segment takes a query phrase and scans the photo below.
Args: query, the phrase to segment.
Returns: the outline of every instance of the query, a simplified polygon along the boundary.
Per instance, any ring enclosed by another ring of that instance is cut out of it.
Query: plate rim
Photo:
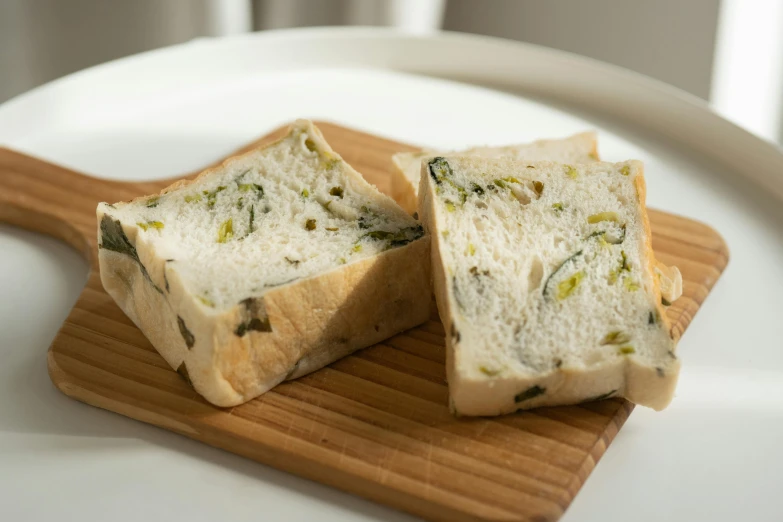
[[[35,108],[54,96],[71,96],[73,90],[102,76],[173,62],[179,67],[193,53],[228,52],[231,59],[252,58],[250,51],[262,48],[273,52],[276,47],[309,46],[320,43],[311,55],[302,52],[294,66],[274,62],[271,52],[261,64],[265,72],[310,69],[315,67],[360,68],[388,70],[478,84],[491,89],[507,88],[517,95],[531,94],[547,101],[566,102],[658,134],[730,168],[732,172],[751,180],[783,200],[783,149],[720,116],[703,100],[678,88],[630,70],[576,54],[527,43],[489,36],[443,31],[425,35],[414,34],[391,28],[365,27],[315,27],[275,30],[220,37],[206,37],[117,59],[70,74],[34,88],[0,104],[0,132],[7,126],[25,127],[26,115],[35,114]],[[497,66],[514,62],[514,68]],[[102,87],[104,95],[112,89]],[[568,81],[577,76],[581,82]]]

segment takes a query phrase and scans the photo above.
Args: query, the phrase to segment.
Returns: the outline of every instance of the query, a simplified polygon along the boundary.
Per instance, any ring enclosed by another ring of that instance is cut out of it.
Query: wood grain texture
[[[103,291],[97,271],[95,207],[99,201],[119,201],[158,191],[168,182],[121,183],[97,179],[0,148],[0,220],[65,240],[90,260],[92,271],[85,289],[48,351],[48,367],[55,386],[72,398],[158,426],[282,469],[432,520],[526,520],[539,522],[559,519],[633,409],[631,404],[618,398],[579,406],[541,409],[495,418],[455,418],[448,413],[444,363],[444,331],[435,313],[428,323],[343,359],[315,373],[281,385],[256,400],[232,409],[219,409],[205,402],[166,364],[141,333]],[[679,266],[684,278],[684,295],[668,311],[677,333],[683,333],[728,262],[728,252],[723,240],[711,227],[680,217],[651,210],[654,249],[662,262]],[[413,148],[323,122],[319,126],[334,149],[382,190],[389,191],[390,154]]]

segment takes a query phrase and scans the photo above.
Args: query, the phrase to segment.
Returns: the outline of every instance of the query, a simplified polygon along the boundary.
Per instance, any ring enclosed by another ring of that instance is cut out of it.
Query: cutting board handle
[[[0,223],[7,223],[57,238],[75,248],[93,267],[97,268],[97,241],[96,206],[101,202],[127,201],[143,195],[156,193],[177,179],[192,176],[196,173],[186,173],[171,179],[132,183],[95,178],[4,147],[0,147]],[[260,145],[277,139],[285,134],[287,128],[282,128],[241,148],[236,153],[245,152]],[[219,165],[221,160],[209,166]]]
[[[95,209],[99,201],[120,199],[129,190],[120,183],[89,177],[70,170],[0,146],[0,221],[60,239],[74,248],[94,267],[96,262],[96,232]]]

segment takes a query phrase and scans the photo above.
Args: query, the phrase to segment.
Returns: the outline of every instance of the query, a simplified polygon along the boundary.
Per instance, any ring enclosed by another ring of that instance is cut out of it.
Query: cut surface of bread
[[[386,196],[381,194],[337,155],[310,122],[299,120],[282,140],[232,158],[192,180],[179,182],[155,195],[113,205],[102,203],[97,207],[100,275],[105,288],[172,367],[187,378],[202,396],[217,406],[235,406],[261,394],[282,381],[309,373],[343,356],[428,320],[430,301],[429,240],[418,223]]]
[[[431,234],[434,288],[439,312],[446,330],[447,372],[452,409],[461,415],[496,415],[534,407],[569,404],[609,397],[625,397],[638,404],[662,410],[671,401],[680,369],[663,307],[645,207],[645,186],[641,162],[568,164],[465,157],[438,157],[423,163],[419,207],[425,229]]]
[[[567,163],[584,163],[599,160],[597,148],[597,137],[595,132],[583,132],[566,138],[540,140],[526,144],[492,147],[475,147],[453,153],[431,150],[424,150],[420,152],[407,152],[395,154],[392,159],[397,171],[392,176],[392,197],[409,213],[417,212],[419,183],[421,168],[421,160],[436,156],[471,156],[491,158],[503,157],[528,161],[539,161],[543,160]]]
[[[596,133],[591,131],[577,134],[561,139],[545,139],[526,144],[494,147],[474,147],[453,154],[454,156],[496,158],[504,158],[528,161],[553,161],[569,164],[594,162],[599,160]],[[412,214],[418,210],[418,194],[422,160],[437,156],[443,156],[451,154],[428,150],[417,152],[396,153],[392,158],[395,169],[391,179],[391,195],[405,210]],[[670,304],[682,295],[682,277],[677,267],[669,267],[657,262],[657,271],[661,278],[662,300]]]

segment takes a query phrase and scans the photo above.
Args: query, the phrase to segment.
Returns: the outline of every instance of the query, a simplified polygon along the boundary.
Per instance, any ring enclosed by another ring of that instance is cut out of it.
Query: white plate
[[[118,179],[162,178],[195,169],[297,116],[327,119],[408,142],[447,148],[555,137],[591,128],[599,129],[601,155],[610,160],[637,158],[646,161],[650,206],[706,221],[724,235],[732,251],[730,265],[679,345],[684,364],[676,400],[666,412],[635,411],[562,520],[618,521],[783,519],[776,470],[783,466],[783,247],[783,176],[783,153],[715,115],[696,99],[632,73],[571,55],[517,43],[451,34],[420,38],[381,30],[341,28],[271,32],[219,40],[202,40],[100,66],[49,84],[0,106],[0,143],[97,176]],[[407,516],[153,428],[66,399],[47,382],[44,352],[83,285],[86,268],[77,255],[58,243],[4,226],[0,235],[0,520],[189,520],[407,520]],[[454,81],[501,87],[505,92]]]

